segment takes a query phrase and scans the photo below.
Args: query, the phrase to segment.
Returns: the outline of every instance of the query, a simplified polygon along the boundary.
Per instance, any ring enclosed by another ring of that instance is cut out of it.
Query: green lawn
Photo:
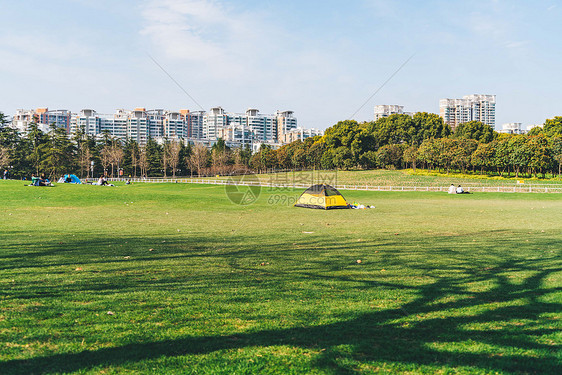
[[[281,173],[255,175],[264,183],[285,184],[301,183],[310,184],[317,182],[325,182],[332,185],[383,186],[392,186],[447,187],[452,183],[456,185],[461,184],[466,187],[475,186],[517,186],[521,187],[536,186],[543,186],[562,187],[562,180],[556,177],[544,179],[540,178],[515,178],[513,174],[510,178],[496,176],[492,177],[485,175],[473,174],[443,173],[418,169],[414,172],[410,169],[404,170],[327,171],[279,172]],[[207,180],[222,180],[229,179],[229,176],[220,176],[216,177],[203,177]],[[522,180],[523,184],[517,182]]]
[[[562,374],[562,273],[561,250],[562,196],[558,194],[476,194],[464,196],[433,193],[343,192],[347,200],[377,206],[369,210],[311,210],[290,207],[282,197],[295,198],[301,191],[262,191],[257,203],[245,207],[229,202],[223,186],[172,184],[141,184],[113,187],[58,185],[53,188],[24,187],[22,182],[0,180],[0,374],[102,373],[213,374],[499,373]]]

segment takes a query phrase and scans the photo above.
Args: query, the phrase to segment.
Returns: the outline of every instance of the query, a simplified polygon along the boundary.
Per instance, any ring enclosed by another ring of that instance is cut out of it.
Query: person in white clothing
[[[454,185],[455,184],[451,184],[451,185],[448,190],[448,194],[456,194],[456,189]]]
[[[463,194],[464,192],[463,187],[462,189],[461,185],[459,185],[456,190],[456,194]]]

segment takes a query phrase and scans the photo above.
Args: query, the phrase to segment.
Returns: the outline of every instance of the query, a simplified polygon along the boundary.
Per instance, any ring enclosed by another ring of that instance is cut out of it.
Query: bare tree
[[[141,175],[144,176],[147,174],[147,170],[149,166],[146,150],[145,148],[141,148],[139,151],[139,166],[141,170]]]
[[[196,170],[198,175],[200,175],[203,168],[207,166],[209,156],[207,148],[203,144],[197,143],[192,147],[192,152],[188,160],[189,165],[192,170]]]
[[[172,169],[173,177],[174,178],[176,177],[176,173],[177,167],[179,163],[179,159],[181,147],[178,141],[172,141],[164,146],[164,154],[167,161]]]
[[[225,173],[228,160],[229,156],[226,150],[218,150],[216,149],[212,151],[212,165],[214,173],[223,174]]]
[[[9,154],[10,149],[9,148],[0,146],[0,167],[8,167],[11,160],[10,153]]]
[[[138,150],[136,147],[132,147],[131,152],[131,162],[133,169],[133,177],[136,177],[137,173],[137,167],[139,163],[139,159]]]
[[[169,164],[168,151],[168,150],[170,143],[166,141],[166,143],[164,143],[162,155],[163,176],[165,179],[167,176],[167,169]]]
[[[79,152],[79,160],[78,160],[81,170],[80,169],[81,177],[84,177],[84,170],[86,173],[86,177],[88,174],[88,169],[89,169],[92,157],[91,153],[89,148],[84,146],[83,144]]]
[[[107,146],[104,146],[100,152],[100,159],[104,173],[106,172],[111,160],[111,147],[106,145]]]
[[[116,165],[118,170],[124,156],[124,152],[120,146],[117,142],[114,142],[111,147],[110,157],[110,161],[112,168],[112,178],[114,175],[114,166]]]

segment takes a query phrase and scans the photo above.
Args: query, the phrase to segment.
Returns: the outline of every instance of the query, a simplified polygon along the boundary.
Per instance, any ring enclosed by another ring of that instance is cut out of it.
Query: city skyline
[[[80,131],[87,135],[101,139],[107,134],[122,141],[133,140],[142,146],[151,138],[163,142],[167,140],[180,140],[185,143],[201,142],[211,146],[220,138],[230,146],[237,147],[248,145],[257,149],[263,143],[275,148],[288,143],[323,134],[317,129],[299,127],[293,110],[278,110],[271,114],[260,113],[259,109],[249,108],[243,113],[229,112],[220,107],[215,107],[207,111],[191,111],[187,109],[171,110],[137,107],[133,109],[116,109],[113,114],[102,114],[93,109],[82,109],[79,113],[64,109],[51,109],[44,107],[35,109],[21,109],[16,111],[9,126],[24,134],[28,131],[31,124],[36,123],[39,129],[49,133],[51,126],[64,129],[69,136]]]
[[[396,1],[353,1],[344,7],[337,1],[307,2],[210,1],[200,0],[129,1],[57,0],[30,7],[23,3],[5,1],[2,6],[4,18],[0,39],[2,86],[0,93],[0,110],[10,116],[19,108],[97,108],[100,113],[112,113],[114,102],[133,109],[138,102],[154,108],[188,108],[192,110],[206,110],[218,105],[230,108],[243,108],[249,103],[259,108],[290,108],[299,114],[299,122],[303,127],[324,129],[348,118],[414,53],[413,57],[353,118],[360,121],[371,121],[374,105],[397,102],[412,111],[439,113],[439,99],[458,98],[470,93],[491,93],[497,96],[496,131],[505,123],[536,124],[560,114],[562,95],[558,89],[562,83],[556,64],[562,53],[554,47],[562,30],[558,20],[562,10],[556,1],[540,1],[529,4],[523,1],[430,2]],[[183,88],[177,87],[168,74]]]

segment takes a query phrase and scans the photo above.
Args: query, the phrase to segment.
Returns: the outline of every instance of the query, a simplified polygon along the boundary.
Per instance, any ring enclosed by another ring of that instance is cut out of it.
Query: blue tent
[[[73,174],[69,174],[71,175],[66,174],[64,177],[65,181],[66,182],[78,184],[81,184],[81,180],[75,175]],[[68,181],[69,179],[70,177],[70,181]]]

